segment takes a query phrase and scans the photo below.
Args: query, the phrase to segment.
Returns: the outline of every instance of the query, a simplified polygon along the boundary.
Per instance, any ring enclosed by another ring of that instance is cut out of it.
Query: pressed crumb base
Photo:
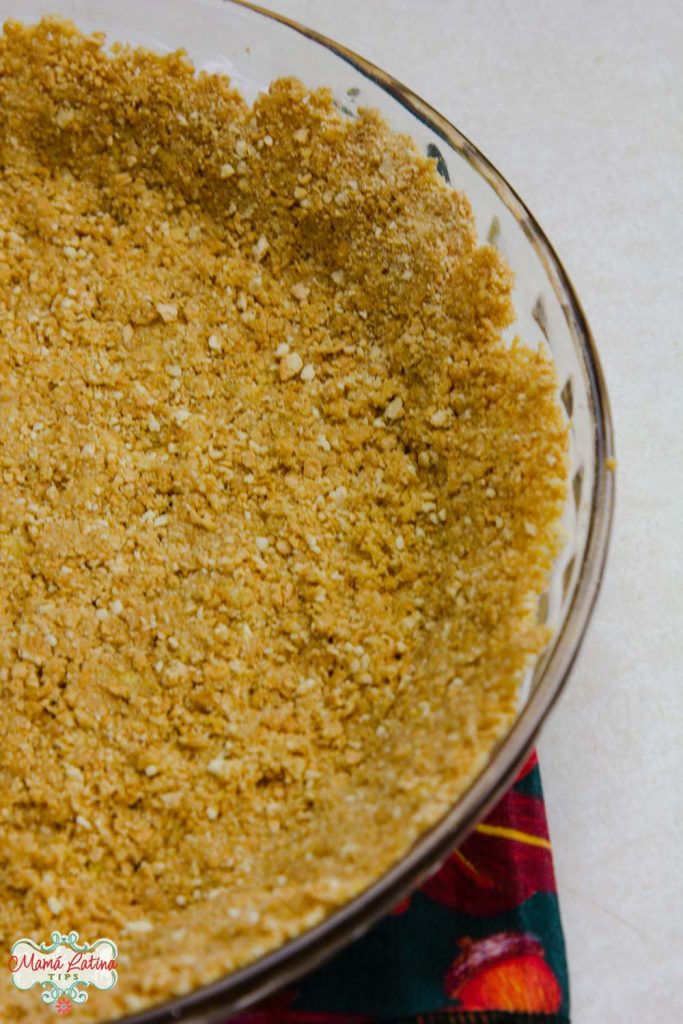
[[[283,79],[249,108],[223,77],[196,75],[185,57],[125,49],[107,55],[101,37],[85,37],[63,21],[47,20],[30,29],[10,22],[0,43],[0,481],[0,830],[0,946],[75,928],[87,942],[106,934],[120,945],[119,983],[111,993],[95,993],[78,1012],[82,1021],[106,1018],[181,993],[244,964],[310,926],[376,879],[462,792],[513,720],[522,671],[548,638],[534,614],[556,548],[567,475],[567,433],[549,355],[500,340],[512,318],[510,273],[492,247],[478,247],[468,200],[441,182],[432,163],[370,110],[349,121],[338,114],[329,95]],[[2,986],[0,1006],[13,1021],[36,1020],[39,1000]]]

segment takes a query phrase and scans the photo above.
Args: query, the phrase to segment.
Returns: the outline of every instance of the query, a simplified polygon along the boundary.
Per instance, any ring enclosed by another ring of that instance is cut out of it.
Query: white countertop
[[[566,3],[519,0],[261,0],[267,6],[330,35],[388,70],[435,106],[477,144],[520,193],[547,231],[577,288],[597,340],[613,405],[618,458],[616,522],[607,577],[593,624],[569,686],[539,745],[568,948],[574,1024],[642,1024],[683,1021],[683,7],[674,0],[572,0]]]

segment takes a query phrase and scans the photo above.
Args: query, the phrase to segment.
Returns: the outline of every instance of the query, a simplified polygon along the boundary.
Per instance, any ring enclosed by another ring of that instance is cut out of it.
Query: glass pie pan
[[[491,752],[487,764],[445,816],[415,842],[400,861],[364,891],[313,928],[243,968],[189,994],[124,1018],[128,1024],[161,1024],[173,1021],[213,1024],[264,997],[308,971],[361,934],[438,867],[492,805],[520,765],[568,677],[585,632],[598,593],[608,546],[614,491],[612,428],[607,394],[592,336],[574,289],[545,234],[512,188],[472,143],[427,104],[392,77],[329,39],[241,0],[37,0],[0,0],[0,17],[30,22],[55,12],[73,20],[82,31],[104,31],[109,42],[121,41],[165,52],[183,47],[198,69],[227,74],[250,102],[277,77],[295,75],[309,87],[328,86],[344,115],[354,117],[359,107],[377,108],[393,129],[409,134],[423,151],[433,156],[444,179],[469,197],[482,241],[490,241],[504,256],[515,275],[513,298],[517,319],[510,332],[530,344],[547,344],[556,366],[560,397],[570,424],[570,483],[564,515],[564,543],[538,607],[539,619],[553,627],[552,640],[529,672],[520,699],[519,714],[507,735]]]

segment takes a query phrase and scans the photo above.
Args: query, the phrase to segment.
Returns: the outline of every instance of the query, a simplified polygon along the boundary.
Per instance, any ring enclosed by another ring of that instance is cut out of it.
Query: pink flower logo
[[[57,1014],[63,1016],[67,1016],[73,1008],[73,1004],[69,998],[65,996],[61,996],[55,1003],[55,1009]]]

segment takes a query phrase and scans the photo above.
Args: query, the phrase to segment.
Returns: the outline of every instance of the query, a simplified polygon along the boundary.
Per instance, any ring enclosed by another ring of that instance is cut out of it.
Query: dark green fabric
[[[541,1024],[569,1024],[569,990],[564,944],[538,766],[533,755],[506,796],[434,877],[370,931],[292,989],[280,993],[263,1006],[240,1016],[239,1024]]]

